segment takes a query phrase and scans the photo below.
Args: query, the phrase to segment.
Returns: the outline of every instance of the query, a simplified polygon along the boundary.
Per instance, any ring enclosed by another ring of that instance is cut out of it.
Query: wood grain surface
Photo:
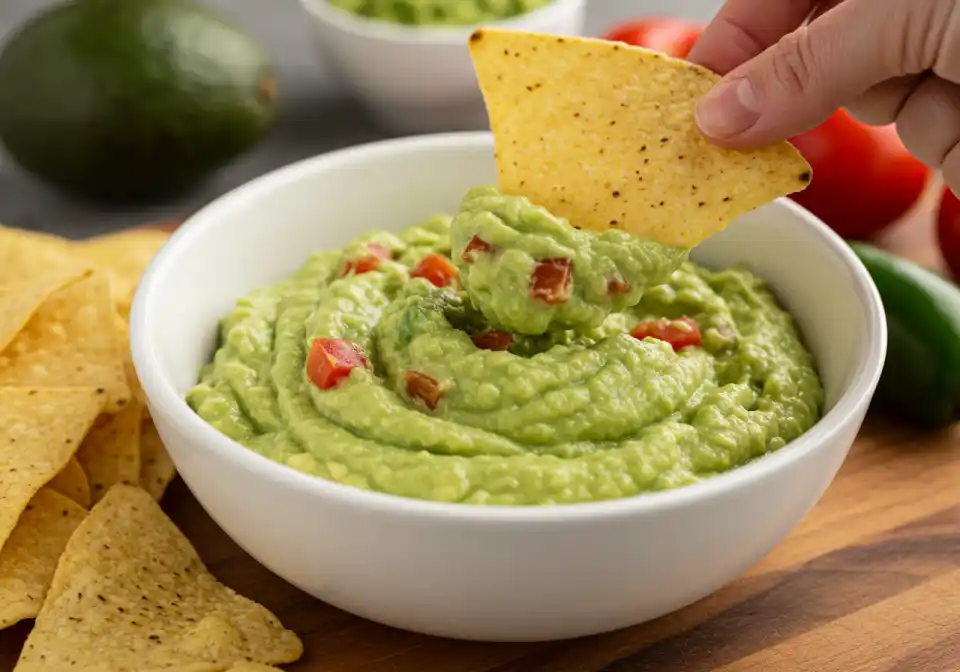
[[[239,549],[202,510],[181,481],[174,482],[163,501],[164,508],[195,545],[213,573],[234,589],[266,605],[303,638],[306,650],[302,660],[285,668],[292,671],[458,672],[960,672],[960,426],[936,433],[919,434],[882,417],[871,416],[847,461],[819,504],[782,543],[740,579],[685,609],[640,626],[600,636],[555,643],[502,645],[456,642],[411,634],[371,623],[321,603],[274,576]],[[884,244],[928,265],[939,264],[931,231],[932,196],[884,238]],[[0,634],[0,671],[12,670],[29,623]]]

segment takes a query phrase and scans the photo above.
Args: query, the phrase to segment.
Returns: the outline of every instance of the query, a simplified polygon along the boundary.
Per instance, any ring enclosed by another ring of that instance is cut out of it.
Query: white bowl
[[[655,618],[704,597],[749,568],[781,540],[817,501],[849,451],[874,391],[887,349],[885,324],[879,296],[866,270],[839,237],[805,210],[783,199],[745,216],[695,250],[699,262],[722,267],[743,262],[767,279],[797,319],[818,362],[829,410],[814,428],[781,450],[705,482],[669,491],[605,502],[543,507],[486,507],[421,501],[368,492],[313,477],[266,459],[223,436],[193,413],[183,399],[215,346],[218,319],[252,288],[275,282],[293,272],[312,250],[339,247],[364,229],[401,228],[439,210],[454,211],[467,187],[495,182],[491,138],[486,132],[415,137],[351,148],[290,165],[247,184],[203,209],[174,234],[144,275],[135,298],[131,323],[134,361],[158,429],[187,485],[216,522],[253,557],[299,588],[335,606],[379,622],[424,633],[481,640],[547,640],[604,632]]]
[[[402,134],[488,129],[488,120],[467,46],[472,27],[409,26],[374,20],[355,15],[331,5],[325,0],[300,0],[310,19],[318,47],[338,77],[383,128],[393,133]],[[498,26],[562,35],[578,35],[583,29],[585,0],[556,0],[546,6],[515,18],[498,22]]]

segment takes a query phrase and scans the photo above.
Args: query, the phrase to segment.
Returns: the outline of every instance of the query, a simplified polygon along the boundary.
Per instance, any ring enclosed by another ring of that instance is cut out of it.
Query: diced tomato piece
[[[550,305],[557,305],[568,301],[572,294],[572,260],[563,258],[547,259],[538,262],[531,277],[531,293],[532,297]]]
[[[643,339],[649,337],[668,342],[676,352],[685,347],[702,345],[702,336],[696,323],[690,318],[685,316],[674,320],[664,319],[647,321],[639,323],[630,334],[637,339]]]
[[[437,287],[444,287],[448,286],[458,279],[459,275],[455,266],[444,256],[440,254],[432,253],[425,256],[412,270],[410,274],[413,278],[419,277],[424,278]]]
[[[416,371],[405,371],[405,388],[408,395],[412,398],[421,400],[429,409],[434,410],[437,406],[442,396],[442,392],[438,382],[430,376]]]
[[[501,331],[488,331],[475,334],[472,339],[477,348],[494,351],[504,351],[509,349],[512,345],[514,341],[514,337],[512,333]]]
[[[308,379],[318,388],[324,390],[334,387],[341,379],[347,377],[354,368],[365,368],[369,365],[361,348],[355,344],[341,339],[318,338],[313,340],[307,360],[306,367]]]
[[[461,260],[465,263],[473,263],[475,254],[480,253],[491,253],[495,251],[495,247],[475,235],[474,235],[462,253]]]
[[[383,246],[376,243],[372,243],[367,246],[368,253],[355,259],[348,260],[345,265],[343,276],[349,275],[352,272],[357,275],[375,270],[379,267],[381,261],[390,259],[392,255],[391,251]]]
[[[630,288],[629,284],[624,280],[617,278],[613,278],[608,281],[607,290],[608,294],[613,295],[623,294],[629,292]]]

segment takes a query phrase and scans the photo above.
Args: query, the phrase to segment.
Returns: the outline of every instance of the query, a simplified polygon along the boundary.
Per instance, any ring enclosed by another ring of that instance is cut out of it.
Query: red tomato
[[[960,201],[949,188],[944,188],[937,213],[937,235],[941,254],[952,274],[955,279],[960,279]]]
[[[566,302],[572,296],[572,260],[563,258],[541,260],[537,263],[531,278],[531,296],[549,305],[556,305]]]
[[[907,152],[893,126],[873,127],[860,123],[843,110],[839,110],[823,124],[790,140],[813,167],[811,184],[803,191],[792,195],[793,199],[818,216],[845,239],[862,239],[875,235],[905,214],[923,194],[929,169]]]
[[[407,393],[411,398],[418,399],[424,403],[429,409],[434,410],[438,404],[442,396],[442,392],[437,381],[431,377],[416,371],[407,371],[405,374],[405,388]]]
[[[367,361],[360,347],[353,343],[339,339],[316,338],[312,341],[306,364],[307,377],[319,389],[325,390],[335,386],[341,379],[349,376],[352,369],[367,366]]]
[[[358,275],[364,273],[375,270],[379,267],[381,261],[389,259],[392,257],[391,251],[384,247],[375,243],[371,243],[368,247],[368,254],[362,256],[356,259],[347,260],[343,273],[344,277],[352,272]]]
[[[604,35],[604,39],[640,46],[662,52],[674,57],[683,58],[687,56],[702,32],[702,27],[697,23],[687,20],[669,17],[648,17],[617,25]]]
[[[628,283],[621,279],[615,278],[608,281],[607,288],[607,292],[611,295],[623,294],[630,291],[630,287]]]
[[[691,346],[700,346],[702,342],[701,334],[696,323],[690,317],[682,317],[674,320],[664,319],[640,322],[630,334],[634,337],[641,340],[649,337],[669,343],[675,351]]]
[[[513,335],[507,332],[499,331],[488,331],[475,334],[472,338],[475,345],[481,349],[496,351],[504,351],[509,349],[513,343],[514,339]]]
[[[481,253],[490,253],[494,251],[495,247],[489,243],[474,235],[465,248],[461,256],[462,263],[472,263],[476,254]]]
[[[455,281],[458,277],[458,271],[448,259],[441,254],[432,253],[425,256],[412,270],[410,274],[412,278],[420,277],[426,279],[437,287],[446,287]]]

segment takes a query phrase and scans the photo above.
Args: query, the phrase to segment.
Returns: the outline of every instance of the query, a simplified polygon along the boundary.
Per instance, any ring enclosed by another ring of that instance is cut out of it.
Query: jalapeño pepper
[[[888,412],[920,426],[934,428],[949,424],[957,418],[960,401],[960,288],[935,273],[907,260],[866,244],[850,243],[851,247],[864,264],[876,284],[884,306],[888,329],[888,353],[875,398]]]

